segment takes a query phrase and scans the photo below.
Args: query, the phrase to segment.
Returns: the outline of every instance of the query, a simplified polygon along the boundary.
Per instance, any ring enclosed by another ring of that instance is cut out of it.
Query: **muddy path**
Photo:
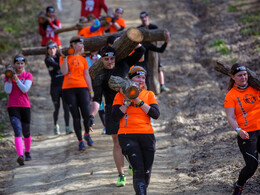
[[[223,102],[226,91],[224,87],[227,79],[213,71],[213,61],[217,59],[227,60],[227,56],[223,58],[210,50],[207,44],[216,36],[221,36],[232,39],[235,50],[234,54],[243,59],[248,59],[249,53],[235,52],[240,51],[240,47],[234,43],[239,38],[245,46],[247,39],[239,37],[238,32],[231,31],[237,27],[236,15],[225,11],[228,5],[221,1],[213,0],[208,4],[201,0],[162,0],[140,0],[106,0],[107,4],[113,8],[120,7],[125,9],[124,15],[128,27],[140,25],[139,13],[144,10],[148,11],[151,21],[160,27],[166,27],[172,33],[172,38],[165,52],[161,55],[166,84],[170,88],[170,92],[161,94],[157,96],[161,111],[161,115],[154,125],[155,133],[157,140],[157,148],[150,185],[147,193],[152,195],[203,194],[213,194],[220,195],[232,193],[232,186],[243,164],[243,160],[237,147],[235,138],[236,136],[227,123],[223,107]],[[22,167],[16,166],[4,172],[0,172],[0,179],[4,177],[5,183],[3,193],[8,194],[128,194],[134,194],[131,175],[126,174],[127,184],[124,188],[116,188],[117,173],[112,156],[112,141],[110,137],[101,135],[102,125],[98,122],[92,135],[95,145],[84,152],[77,152],[78,147],[75,134],[65,135],[63,121],[61,112],[59,119],[62,134],[58,136],[53,136],[52,114],[53,110],[49,92],[49,76],[43,62],[43,57],[33,57],[28,60],[32,61],[35,81],[30,94],[32,105],[32,160]],[[62,0],[63,11],[56,14],[64,26],[69,26],[79,18],[80,3],[76,1]],[[246,194],[260,194],[259,184],[258,172],[247,184]],[[61,39],[64,46],[68,46],[68,41],[74,32],[62,34]],[[253,0],[240,6],[258,5],[257,0]],[[254,53],[252,61],[245,61],[249,63],[259,58],[259,53]],[[15,156],[9,162],[15,164]],[[127,173],[127,161],[124,169]],[[260,41],[256,39],[247,42]],[[230,4],[237,1],[229,1]],[[222,20],[226,16],[228,20]],[[10,140],[14,139],[10,135]]]

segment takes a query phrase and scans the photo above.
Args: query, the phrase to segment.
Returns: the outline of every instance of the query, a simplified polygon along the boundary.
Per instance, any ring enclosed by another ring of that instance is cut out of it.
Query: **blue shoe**
[[[83,141],[79,142],[79,151],[84,151],[86,149]]]
[[[94,143],[89,134],[88,134],[84,136],[84,138],[87,142],[88,146],[92,146]]]
[[[107,134],[106,133],[106,128],[104,128],[101,133],[103,135]]]
[[[32,160],[31,155],[30,157],[30,152],[25,152],[25,161],[29,161]]]
[[[64,131],[66,131],[66,135],[68,135],[72,133],[73,133],[70,129],[70,127],[68,126],[66,126],[66,130]]]

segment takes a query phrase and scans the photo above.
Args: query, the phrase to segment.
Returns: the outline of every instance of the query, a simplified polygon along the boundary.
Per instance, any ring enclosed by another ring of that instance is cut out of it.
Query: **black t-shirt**
[[[99,103],[101,103],[102,98],[102,94],[104,95],[105,99],[106,109],[105,107],[106,110],[108,106],[111,109],[115,95],[116,95],[117,91],[112,90],[108,85],[108,82],[110,78],[110,76],[119,76],[123,78],[125,78],[127,75],[131,66],[136,64],[141,57],[144,53],[145,51],[144,47],[140,47],[136,49],[134,53],[122,60],[116,63],[114,69],[102,69],[96,76],[92,83],[93,88],[94,92],[94,97],[93,101],[95,101]]]
[[[57,56],[53,58],[54,57],[49,56],[45,58],[45,63],[47,68],[49,72],[49,74],[51,77],[51,86],[60,87],[62,87],[63,79],[64,79],[64,75],[61,73],[59,63],[59,57]]]
[[[149,24],[147,27],[149,29],[158,29],[158,26],[157,26],[153,24]],[[136,28],[146,27],[144,26],[144,25],[141,25]]]

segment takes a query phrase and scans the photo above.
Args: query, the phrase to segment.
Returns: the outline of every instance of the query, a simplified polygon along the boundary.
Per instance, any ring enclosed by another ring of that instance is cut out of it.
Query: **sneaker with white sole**
[[[117,180],[116,186],[119,187],[125,186],[126,182],[126,179],[124,174],[120,174],[118,177],[118,182]]]

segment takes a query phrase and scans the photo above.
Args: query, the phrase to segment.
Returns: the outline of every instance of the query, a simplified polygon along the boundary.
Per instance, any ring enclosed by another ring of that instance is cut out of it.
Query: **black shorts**
[[[28,107],[8,107],[9,118],[10,117],[15,117],[19,119],[22,123],[30,124],[31,116],[31,109]]]
[[[119,121],[117,122],[113,120],[115,119],[113,119],[111,114],[112,108],[112,106],[106,106],[105,109],[105,118],[106,130],[106,134],[109,135],[117,134],[119,129]]]

